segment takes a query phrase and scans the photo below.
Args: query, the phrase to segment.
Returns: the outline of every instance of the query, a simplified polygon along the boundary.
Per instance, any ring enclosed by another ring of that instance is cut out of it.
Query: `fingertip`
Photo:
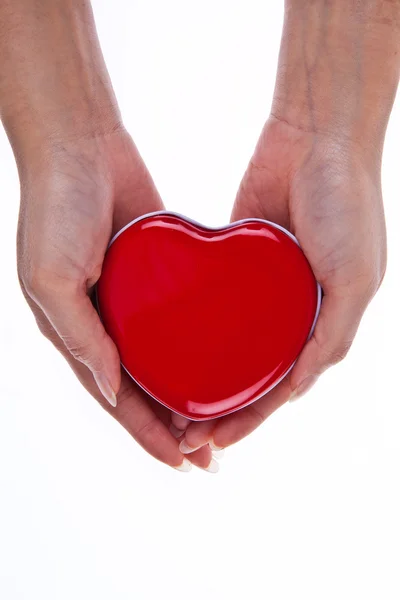
[[[117,397],[116,392],[110,382],[108,378],[105,374],[100,372],[101,373],[93,373],[93,376],[100,391],[103,396],[114,409],[117,405]]]
[[[199,446],[195,447],[193,447],[189,446],[184,438],[180,443],[179,448],[180,452],[182,452],[182,454],[190,454],[194,452],[199,449]]]
[[[303,396],[307,394],[320,378],[316,375],[312,375],[307,377],[299,384],[297,388],[292,394],[289,400],[292,402],[299,399]]]
[[[218,472],[219,468],[218,462],[207,444],[199,449],[194,451],[189,457],[190,462],[195,466],[200,469],[207,472],[214,473]]]
[[[169,425],[169,430],[173,437],[177,439],[181,438],[184,434],[184,431],[178,429],[171,423],[170,427]]]
[[[214,420],[207,421],[193,422],[187,429],[185,433],[185,443],[190,451],[200,448],[208,444],[212,437],[215,428],[218,421]]]
[[[216,445],[213,440],[209,442],[210,449],[214,452],[223,452],[224,448],[221,446]]]
[[[176,413],[172,412],[171,415],[171,422],[177,430],[184,431],[186,430],[191,421],[187,418],[180,415]]]
[[[217,473],[219,470],[219,464],[215,458],[212,458],[209,464],[204,470],[205,471],[211,473]]]
[[[106,338],[106,342],[104,347],[103,362],[103,369],[106,371],[112,385],[112,388],[117,396],[120,390],[122,376],[121,373],[121,362],[118,350],[115,344],[108,334],[105,331]]]
[[[185,459],[184,457],[182,462],[179,466],[175,467],[174,468],[179,471],[183,472],[187,472],[191,471],[192,467],[192,465],[190,461],[186,458]]]
[[[289,381],[291,392],[290,401],[298,396],[298,390],[301,384],[319,368],[319,358],[320,350],[314,336],[312,336],[305,346],[289,376]]]

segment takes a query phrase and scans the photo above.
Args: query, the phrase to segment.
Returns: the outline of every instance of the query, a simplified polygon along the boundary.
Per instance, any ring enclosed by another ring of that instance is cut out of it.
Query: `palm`
[[[190,424],[186,436],[190,446],[196,447],[211,438],[217,446],[226,446],[240,439],[254,429],[276,409],[289,399],[294,389],[311,374],[318,375],[329,366],[344,357],[353,339],[365,308],[379,286],[384,274],[386,257],[385,226],[378,169],[374,170],[360,158],[356,148],[347,148],[346,143],[308,132],[302,132],[273,118],[266,124],[239,189],[232,213],[232,221],[248,218],[262,218],[278,223],[291,231],[298,239],[324,291],[322,310],[314,335],[303,351],[292,372],[275,390],[254,404],[236,413],[210,423]]]
[[[171,422],[170,412],[143,393],[126,374],[121,372],[117,350],[104,331],[89,298],[100,275],[105,252],[111,236],[122,227],[142,214],[163,209],[163,204],[148,171],[130,137],[124,130],[105,139],[81,141],[67,144],[51,158],[50,167],[29,183],[29,197],[22,195],[18,246],[20,278],[25,296],[35,315],[41,330],[64,356],[83,385],[133,436],[153,456],[174,467],[183,461],[177,442],[168,429]],[[121,381],[117,407],[113,409],[106,403],[93,376],[98,358],[91,353],[102,345],[102,358],[118,387]],[[192,457],[191,462],[205,468],[210,464],[211,456],[210,448],[204,448]],[[79,299],[61,308],[60,291],[72,289]],[[80,343],[81,329],[88,326],[93,333],[93,348]],[[41,265],[32,270],[32,265]]]

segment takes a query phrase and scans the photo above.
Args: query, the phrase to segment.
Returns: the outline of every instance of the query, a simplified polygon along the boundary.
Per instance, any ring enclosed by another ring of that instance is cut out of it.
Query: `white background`
[[[154,461],[82,390],[62,358],[42,339],[20,292],[15,271],[15,235],[19,192],[17,174],[5,134],[0,132],[1,219],[0,256],[1,279],[0,318],[0,597],[5,600],[95,600],[216,599],[398,599],[400,595],[400,402],[398,366],[400,268],[399,145],[400,109],[397,103],[392,116],[385,149],[383,179],[389,234],[389,267],[385,283],[364,319],[357,340],[346,361],[326,374],[312,393],[298,403],[285,406],[251,437],[227,451],[218,476],[202,472],[178,473]],[[196,2],[184,0],[95,0],[94,7],[103,49],[125,120],[152,173],[168,207],[212,226],[226,223],[238,184],[270,107],[282,20],[282,2],[215,0]]]

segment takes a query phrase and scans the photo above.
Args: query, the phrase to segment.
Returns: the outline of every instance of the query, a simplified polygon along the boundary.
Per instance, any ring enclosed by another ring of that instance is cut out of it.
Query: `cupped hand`
[[[350,348],[365,309],[382,282],[386,264],[386,233],[380,181],[380,157],[350,140],[301,130],[271,116],[264,129],[239,189],[232,215],[232,221],[248,218],[261,218],[276,222],[291,231],[298,239],[324,291],[321,311],[314,333],[289,375],[271,392],[253,404],[228,416],[216,420],[188,424],[182,450],[187,453],[208,443],[213,447],[223,448],[236,442],[251,432],[282,404],[307,392],[326,369],[342,360]]]
[[[91,300],[93,289],[100,276],[104,256],[111,236],[123,226],[140,215],[162,209],[162,202],[153,182],[135,146],[123,127],[106,135],[59,140],[43,144],[38,155],[20,170],[21,184],[21,206],[18,233],[18,270],[22,289],[42,332],[65,357],[83,385],[128,431],[144,449],[156,458],[173,467],[188,471],[190,464],[179,450],[179,433],[173,428],[170,432],[171,413],[143,393],[121,369],[117,348],[105,331]],[[207,470],[213,457],[208,445],[190,456],[190,462]]]

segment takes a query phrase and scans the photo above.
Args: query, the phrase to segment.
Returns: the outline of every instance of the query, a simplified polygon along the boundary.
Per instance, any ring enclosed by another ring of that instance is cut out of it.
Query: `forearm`
[[[364,146],[370,146],[380,154],[388,120],[396,92],[400,71],[400,0],[285,0],[285,20],[274,100],[272,110],[275,116],[302,129],[336,136],[340,139],[352,140]]]
[[[18,159],[23,160],[28,156],[34,157],[44,140],[59,140],[111,131],[120,124],[120,116],[97,38],[90,2],[84,0],[2,0],[0,4],[0,112],[2,120]]]

